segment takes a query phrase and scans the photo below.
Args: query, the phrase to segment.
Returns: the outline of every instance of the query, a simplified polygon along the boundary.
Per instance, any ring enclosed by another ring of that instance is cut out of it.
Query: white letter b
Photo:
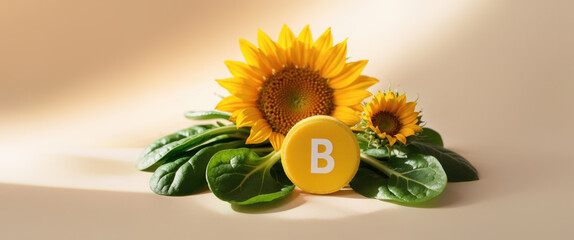
[[[333,170],[335,162],[331,155],[333,148],[331,141],[327,139],[316,139],[312,138],[311,141],[311,148],[312,146],[311,155],[311,173],[316,173],[325,174],[330,172]],[[327,160],[327,166],[319,168],[318,164],[318,160],[319,158]],[[326,147],[326,151],[319,153],[318,150],[318,145],[322,145]]]

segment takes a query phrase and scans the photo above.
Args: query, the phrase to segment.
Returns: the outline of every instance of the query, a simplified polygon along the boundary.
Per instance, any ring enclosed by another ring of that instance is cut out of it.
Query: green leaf
[[[139,170],[145,170],[147,169],[139,166],[143,166],[143,163],[140,163],[146,156],[158,149],[172,143],[198,134],[210,129],[214,128],[216,127],[210,124],[208,125],[198,125],[183,129],[171,134],[165,136],[154,141],[147,146],[146,147],[138,159],[137,164]],[[147,170],[152,172],[155,168]],[[150,168],[149,165],[147,168]]]
[[[202,144],[213,138],[214,138],[220,135],[228,135],[223,138],[246,138],[248,131],[247,129],[237,129],[236,126],[231,125],[229,126],[214,128],[191,135],[187,137],[180,138],[174,141],[166,141],[166,144],[154,148],[150,151],[146,149],[143,154],[138,160],[136,165],[139,170],[146,171],[154,171],[158,167],[169,160],[176,160],[172,157],[189,150]]]
[[[205,179],[205,175],[208,162],[213,155],[219,151],[226,149],[235,148],[243,145],[245,140],[239,140],[225,143],[221,143],[202,148],[198,151],[192,151],[184,154],[174,161],[166,163],[157,168],[150,180],[150,188],[156,193],[161,195],[178,196],[189,195],[203,188],[207,183]]]
[[[280,153],[272,153],[264,157],[260,157],[250,149],[244,148],[220,151],[212,157],[208,165],[206,174],[209,187],[212,192],[220,199],[234,204],[242,205],[273,201],[283,198],[293,191],[294,186],[286,176],[278,160],[280,160]]]
[[[449,181],[454,182],[469,181],[478,180],[478,173],[476,169],[472,165],[472,164],[460,155],[454,152],[442,147],[432,144],[420,142],[412,142],[411,144],[407,145],[406,150],[409,154],[412,153],[419,153],[434,156],[439,161],[446,173]]]
[[[231,114],[225,112],[217,111],[190,111],[186,113],[185,112],[185,117],[192,120],[199,120],[218,119],[223,119],[228,120]]]
[[[388,158],[388,150],[385,148],[372,148],[361,151],[363,152],[363,153],[375,158]]]
[[[432,129],[428,128],[423,128],[423,130],[420,135],[416,137],[414,141],[433,144],[443,147],[443,141],[439,133],[436,131]]]
[[[432,156],[417,154],[411,155],[404,158],[394,157],[386,161],[381,161],[362,154],[361,158],[363,162],[369,165],[362,164],[352,181],[351,180],[350,185],[355,191],[364,196],[381,200],[387,200],[405,203],[417,203],[427,201],[441,194],[445,187],[447,182],[447,178],[445,173],[437,159]]]
[[[158,139],[153,142],[147,146],[142,154],[142,156],[147,154],[164,145],[192,136],[196,135],[207,130],[216,127],[213,125],[196,125],[198,126],[193,126],[168,135]]]

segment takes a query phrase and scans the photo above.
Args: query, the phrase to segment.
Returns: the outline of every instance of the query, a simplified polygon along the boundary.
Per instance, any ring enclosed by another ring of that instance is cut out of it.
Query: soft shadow
[[[355,192],[352,188],[348,187],[346,187],[336,192],[326,195],[325,196],[333,197],[348,198],[354,199],[358,199],[367,198]],[[319,196],[321,195],[316,195]]]
[[[453,182],[449,182],[442,193],[437,197],[426,202],[418,203],[402,203],[392,202],[401,206],[416,208],[453,208],[465,206],[473,204],[480,200],[473,197],[468,194],[461,193],[457,190],[460,188],[465,189],[464,185],[472,183],[473,182],[459,182],[455,183]]]
[[[242,213],[253,214],[260,214],[280,212],[286,211],[297,207],[302,205],[305,201],[300,195],[300,191],[295,190],[286,197],[277,201],[267,202],[255,204],[247,205],[238,205],[232,204],[231,207],[234,211]]]

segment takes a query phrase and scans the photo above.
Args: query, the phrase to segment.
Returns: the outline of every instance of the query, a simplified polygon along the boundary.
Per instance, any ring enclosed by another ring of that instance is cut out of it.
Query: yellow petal
[[[331,115],[344,123],[348,125],[354,125],[360,122],[360,118],[358,113],[352,109],[348,107],[342,106],[336,106],[332,114]]]
[[[251,81],[246,80],[241,78],[229,78],[227,79],[220,79],[216,80],[218,84],[229,91],[233,95],[239,98],[246,100],[253,100],[257,99],[259,93],[257,89],[258,85],[256,85]]]
[[[292,63],[297,66],[302,67],[306,65],[307,63],[305,60],[307,51],[303,45],[304,44],[297,40],[292,43],[292,45],[290,51],[290,55]]]
[[[378,91],[377,95],[375,97],[377,102],[378,102],[380,103],[383,99],[384,101],[384,94],[382,92]]]
[[[376,106],[374,113],[375,112],[384,111],[386,107],[387,103],[383,95],[379,95],[379,97],[375,98],[374,103]]]
[[[399,133],[405,136],[405,137],[410,136],[415,134],[415,131],[413,129],[405,127],[403,127],[400,131]]]
[[[384,111],[390,112],[392,109],[396,107],[396,98],[395,98],[393,93],[387,93],[385,96],[386,105],[384,109]]]
[[[402,122],[411,122],[418,117],[418,112],[413,112],[409,113],[405,112],[404,113],[399,115],[399,120]]]
[[[406,101],[406,95],[404,94],[402,95],[400,95],[397,99],[397,101],[400,106],[404,105]]]
[[[361,104],[357,104],[349,107],[356,111],[360,112],[363,111],[363,105]]]
[[[331,32],[331,28],[329,27],[317,40],[314,44],[313,46],[320,51],[323,51],[329,49],[333,44],[333,40]]]
[[[390,146],[393,146],[397,140],[397,139],[389,135],[386,135],[386,137],[389,141]]]
[[[379,82],[379,80],[375,78],[363,75],[361,75],[355,79],[355,81],[345,88],[352,89],[366,89]]]
[[[394,92],[389,92],[385,94],[385,100],[387,100],[387,101],[391,99],[395,99],[396,98],[396,94],[395,96]]]
[[[284,25],[280,33],[279,38],[279,45],[284,49],[288,49],[291,45],[292,43],[295,39],[295,37],[293,33],[288,27],[287,25]]]
[[[409,102],[405,104],[400,107],[397,112],[402,115],[406,115],[414,113],[415,108],[417,104],[416,102]]]
[[[404,135],[403,137],[403,135],[399,133],[400,134],[396,134],[395,137],[397,139],[404,144],[406,144],[406,139]]]
[[[254,45],[247,41],[243,39],[239,39],[240,48],[247,63],[247,64],[255,67],[259,68],[263,67],[260,60],[259,51]]]
[[[372,100],[371,102],[367,103],[367,108],[370,116],[371,115],[372,115],[379,111],[378,106],[378,102],[377,104],[376,99]]]
[[[253,144],[260,143],[268,139],[270,135],[272,132],[272,130],[265,119],[261,119],[256,122],[255,123],[251,129],[250,136],[246,139],[246,143],[249,144]]]
[[[423,130],[420,126],[416,125],[410,127],[416,132],[422,132]]]
[[[309,25],[306,25],[301,32],[297,38],[297,40],[301,41],[304,45],[305,47],[309,49],[312,46],[313,42],[311,30],[310,31]]]
[[[256,106],[255,100],[251,101],[246,101],[235,96],[230,96],[223,99],[219,102],[215,108],[217,110],[227,112],[231,112],[235,113],[235,111],[241,109],[245,108],[254,107]]]
[[[391,99],[391,104],[388,108],[389,113],[390,112],[395,113],[395,115],[400,116],[396,114],[397,111],[400,106],[398,100],[398,99],[394,98],[396,99]]]
[[[345,65],[347,48],[346,41],[348,40],[344,40],[344,41],[331,48],[324,53],[319,56],[315,65],[320,70],[321,76],[322,76],[328,79],[332,78],[338,75],[343,69]]]
[[[367,63],[367,60],[361,60],[363,61],[350,62],[345,64],[340,74],[334,77],[329,79],[328,82],[329,86],[334,89],[340,89],[348,86],[357,80]],[[364,78],[360,80],[365,80]]]
[[[277,70],[280,70],[283,65],[285,65],[284,56],[276,44],[276,43],[271,40],[270,37],[261,30],[259,30],[258,33],[258,43],[259,47],[262,51],[268,58],[269,62],[271,65],[271,67]]]
[[[261,67],[260,68],[261,73],[262,71],[263,76],[269,76],[273,73],[273,69],[275,69],[275,67],[277,67],[272,65],[270,60],[269,59],[263,52],[261,49],[258,49],[260,60]]]
[[[410,122],[403,122],[405,123],[401,122],[401,124],[403,124],[405,126],[410,126],[415,125],[418,121],[418,119],[415,119]]]
[[[272,132],[269,138],[270,142],[273,147],[275,151],[277,151],[281,150],[281,147],[283,143],[285,137],[280,133]]]
[[[237,117],[241,111],[241,109],[239,110],[233,111],[233,112],[229,118],[229,121],[234,122],[235,124]]]
[[[262,113],[257,108],[253,107],[249,108],[241,109],[236,119],[236,121],[237,127],[252,126],[256,123],[255,122],[263,118]]]
[[[384,132],[381,132],[378,127],[373,127],[375,128],[371,128],[377,133],[377,136],[382,139],[390,137]]]
[[[263,77],[260,72],[255,71],[247,64],[242,62],[236,61],[227,60],[225,63],[228,68],[230,72],[234,77],[246,79],[251,80],[257,83],[261,84],[263,81]]]
[[[334,99],[335,105],[342,106],[352,106],[361,103],[363,100],[371,95],[371,93],[365,90],[359,90],[351,89],[349,90],[336,90],[334,93]]]

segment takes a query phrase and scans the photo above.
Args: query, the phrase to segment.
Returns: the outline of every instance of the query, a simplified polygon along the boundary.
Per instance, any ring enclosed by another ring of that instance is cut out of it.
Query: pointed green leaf
[[[240,205],[274,201],[283,198],[293,191],[294,186],[285,175],[281,166],[278,162],[280,156],[276,152],[264,157],[260,157],[250,149],[244,148],[220,151],[211,158],[207,168],[207,180],[210,190],[220,199],[231,203]]]
[[[192,120],[199,120],[218,119],[223,119],[228,120],[231,114],[225,112],[217,111],[190,111],[186,113],[185,112],[185,117]]]
[[[443,142],[442,138],[438,132],[432,129],[428,128],[423,128],[423,130],[420,134],[420,135],[415,138],[414,141],[419,142],[434,144],[442,147],[443,146]]]
[[[142,153],[140,157],[136,163],[139,170],[146,171],[153,171],[158,166],[152,166],[141,162],[145,159],[153,152],[165,146],[189,137],[191,137],[216,127],[210,124],[208,125],[199,125],[180,130],[174,133],[165,136],[154,141],[147,146]]]
[[[381,200],[387,200],[408,203],[415,203],[427,201],[439,195],[445,187],[447,182],[447,177],[439,162],[434,157],[420,154],[416,154],[403,158],[394,157],[387,161],[382,161],[363,155],[362,156],[363,163],[350,184],[355,191],[364,196]]]
[[[471,181],[479,179],[477,170],[472,165],[472,164],[460,155],[454,152],[442,147],[432,144],[420,142],[413,142],[406,147],[406,151],[409,153],[419,153],[433,156],[438,159],[443,168],[448,176],[448,180],[452,182]]]
[[[362,151],[363,153],[375,158],[381,159],[382,158],[388,158],[388,150],[385,148],[370,148]]]
[[[166,135],[167,141],[160,139],[155,142],[167,143],[162,145],[158,143],[156,147],[153,142],[154,147],[146,149],[141,157],[137,160],[137,169],[144,171],[153,171],[169,159],[176,160],[172,157],[189,150],[204,143],[213,138],[215,138],[220,135],[227,135],[220,138],[240,138],[249,132],[245,129],[238,129],[234,126],[226,126],[224,127],[217,127],[198,132],[193,135],[181,137],[175,136],[172,138],[167,138],[172,135]]]
[[[205,174],[208,162],[213,155],[219,151],[226,149],[235,148],[244,144],[244,139],[230,142],[217,144],[201,148],[199,151],[191,151],[182,155],[182,156],[171,162],[166,163],[157,168],[150,180],[150,188],[156,193],[161,195],[178,196],[188,195],[197,191],[206,186]]]

